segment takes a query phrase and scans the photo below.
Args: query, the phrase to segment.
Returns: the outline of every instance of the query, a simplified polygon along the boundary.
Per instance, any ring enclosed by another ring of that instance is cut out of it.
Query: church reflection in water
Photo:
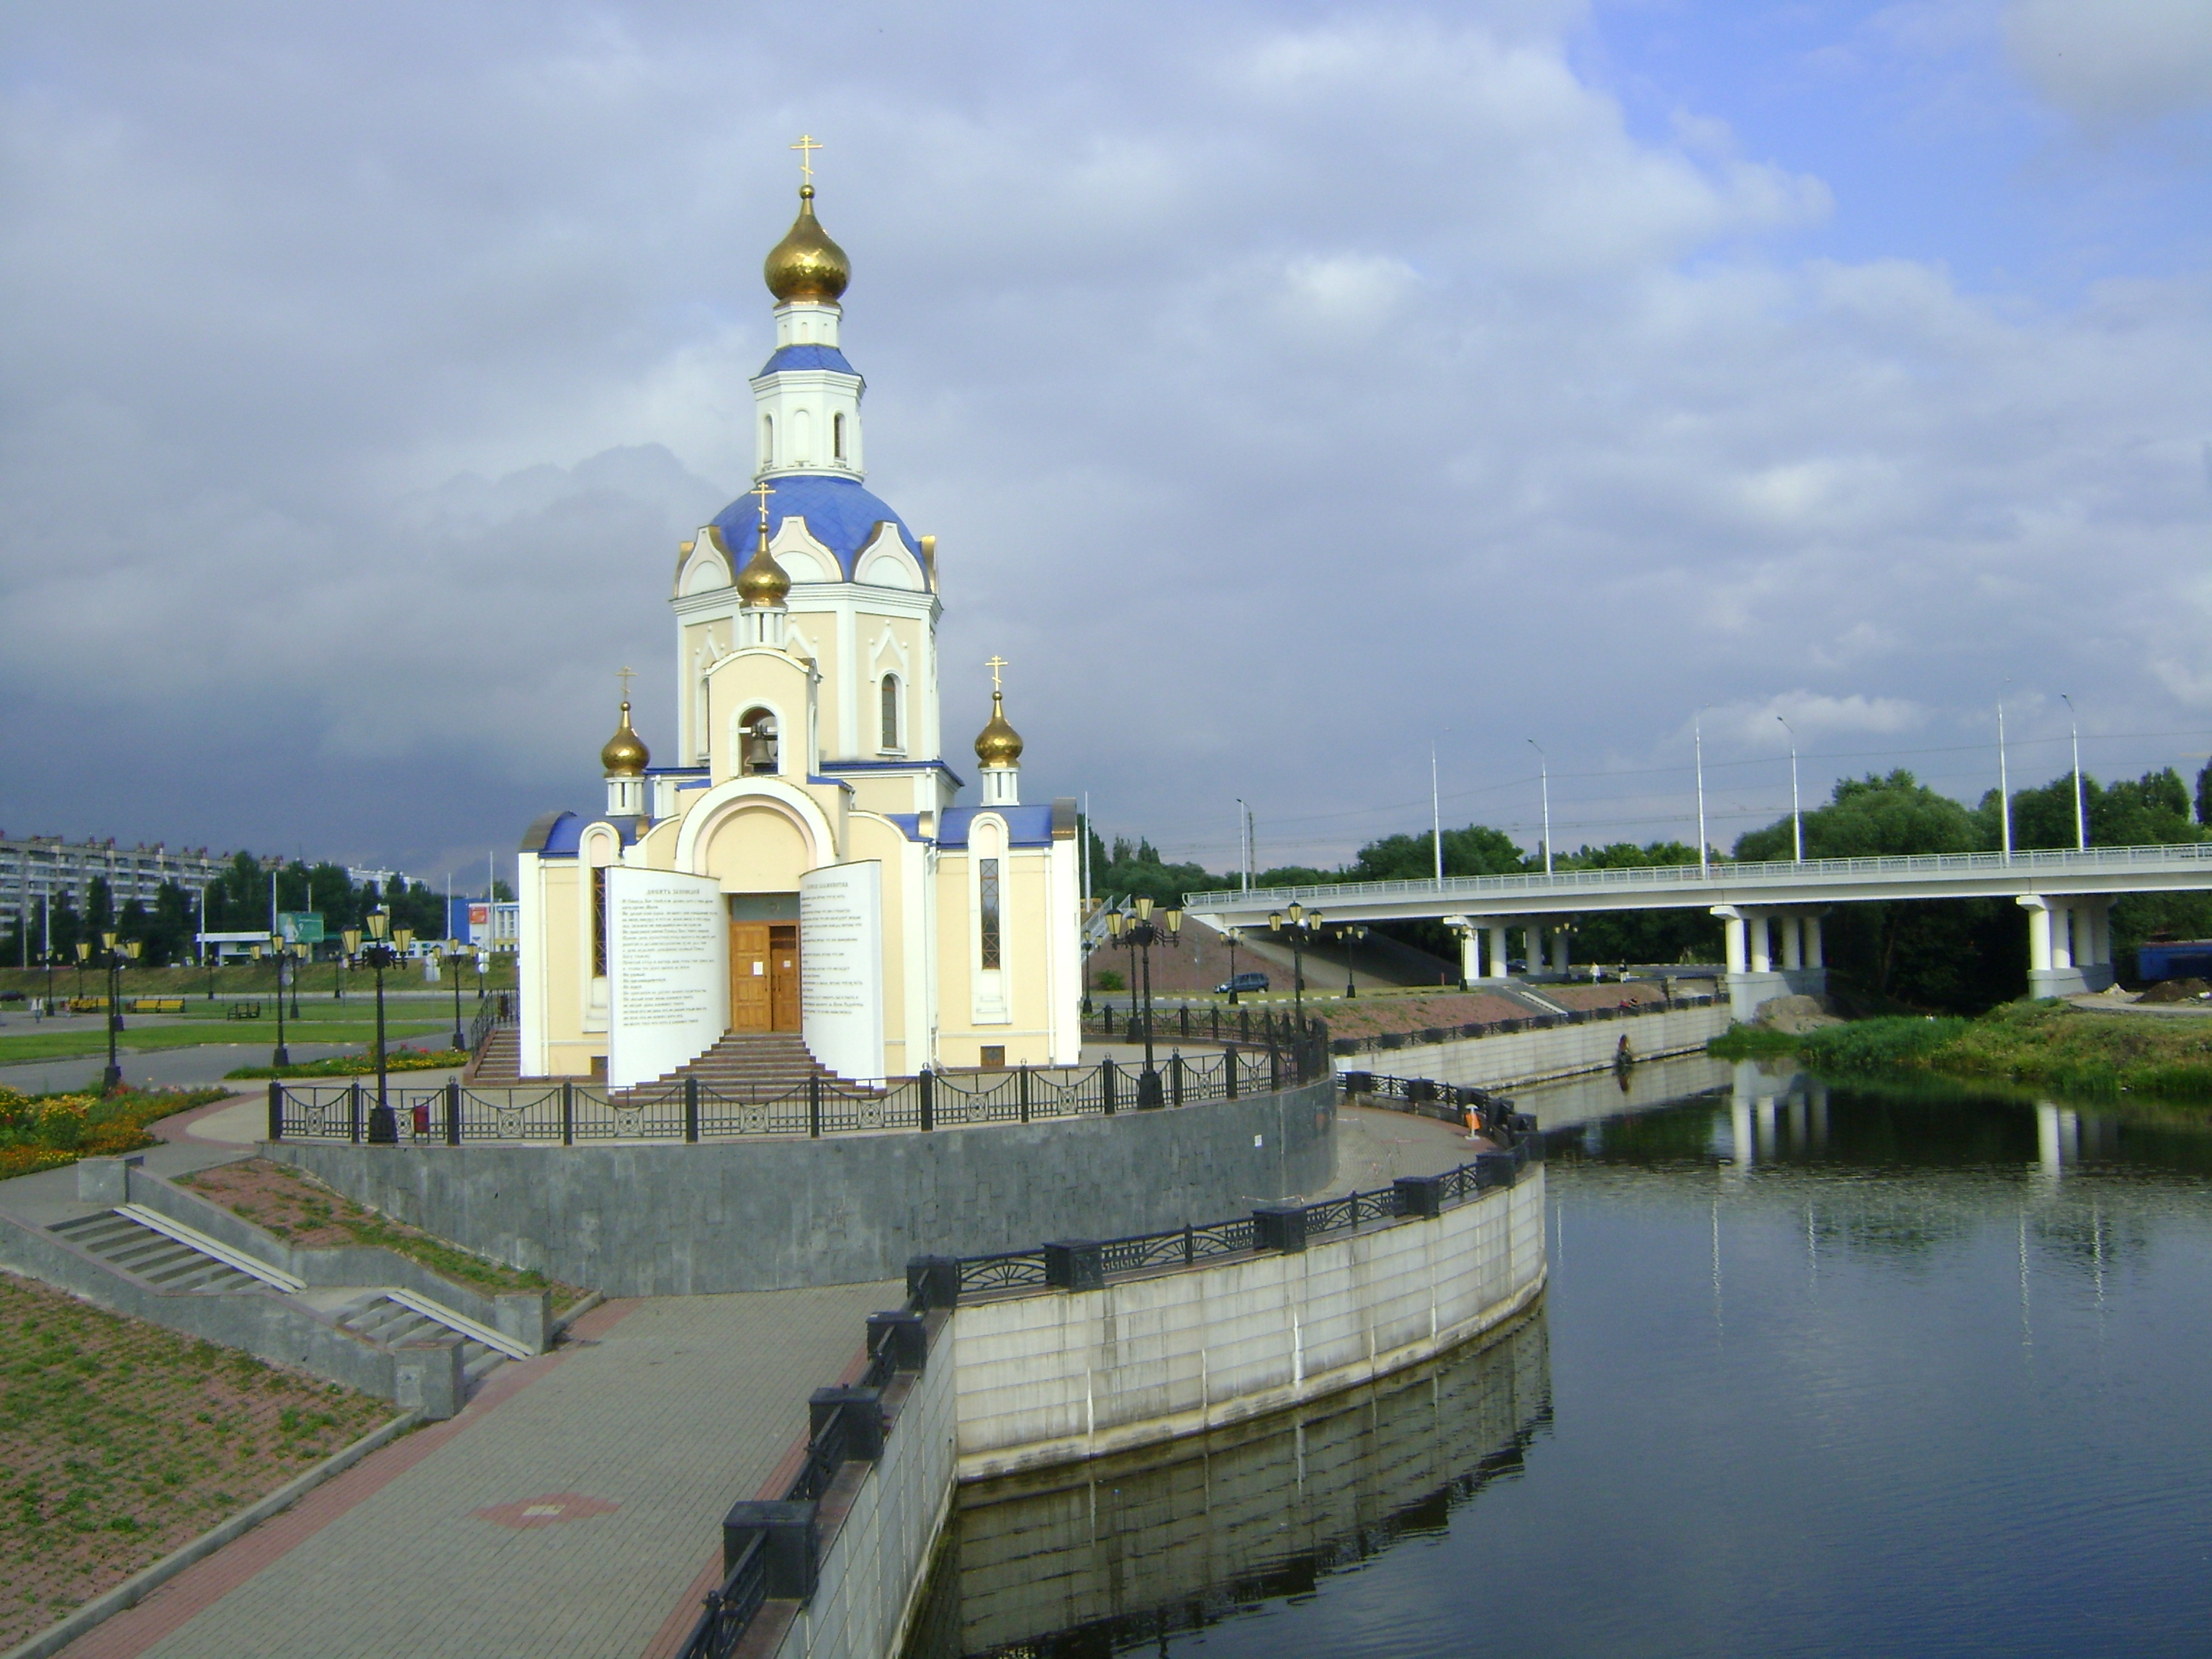
[[[1272,1600],[1310,1593],[1326,1575],[1354,1566],[1410,1536],[1437,1534],[1492,1480],[1515,1472],[1550,1413],[1547,1334],[1542,1307],[1504,1334],[1383,1383],[1146,1455],[1108,1459],[965,1489],[904,1651],[907,1659],[1019,1654],[1068,1659],[1152,1645]]]

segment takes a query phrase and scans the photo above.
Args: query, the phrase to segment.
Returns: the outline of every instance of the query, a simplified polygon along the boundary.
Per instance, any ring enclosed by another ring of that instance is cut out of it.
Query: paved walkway
[[[637,1659],[688,1620],[702,1574],[720,1556],[720,1520],[732,1500],[757,1494],[805,1430],[807,1395],[845,1374],[863,1346],[865,1316],[900,1302],[903,1286],[887,1285],[609,1303],[577,1322],[571,1342],[551,1354],[499,1368],[461,1417],[398,1441],[70,1647],[68,1659],[254,1659],[260,1655],[339,1659],[551,1655]]]

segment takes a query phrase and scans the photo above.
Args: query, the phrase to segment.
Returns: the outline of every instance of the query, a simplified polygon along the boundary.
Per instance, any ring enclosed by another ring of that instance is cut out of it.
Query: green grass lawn
[[[258,1048],[274,1047],[276,1025],[272,1015],[253,1021],[157,1024],[141,1023],[127,1014],[118,1047],[126,1053],[176,1049],[219,1043],[241,1043]],[[95,1029],[0,1036],[0,1064],[92,1055],[106,1052],[106,1031]],[[374,1018],[368,1021],[286,1020],[285,1036],[288,1042],[363,1043],[374,1039]],[[442,1021],[387,1018],[387,1041],[396,1045],[401,1040],[440,1033],[451,1034],[451,1015]]]
[[[43,1285],[0,1273],[0,1649],[12,1646],[396,1414],[388,1403],[84,1304]]]

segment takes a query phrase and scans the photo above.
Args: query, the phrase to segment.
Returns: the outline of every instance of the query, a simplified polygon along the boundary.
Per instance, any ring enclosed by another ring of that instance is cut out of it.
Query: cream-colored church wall
[[[907,1051],[911,1045],[909,1019],[915,1012],[907,974],[903,969],[916,920],[905,899],[915,872],[908,854],[912,846],[897,826],[868,812],[855,811],[849,818],[845,861],[877,860],[882,865],[880,920],[886,1069],[890,1075],[910,1075],[917,1068],[907,1064]]]
[[[734,596],[720,599],[714,609],[689,622],[679,630],[676,684],[685,690],[679,709],[679,751],[681,764],[696,764],[704,757],[705,735],[713,726],[712,692],[707,683],[707,671],[712,663],[727,653],[734,639]]]
[[[815,847],[808,830],[781,807],[762,800],[722,814],[706,837],[698,863],[699,872],[714,877],[726,893],[796,892],[802,874],[830,859]]]
[[[814,694],[817,719],[815,732],[818,755],[827,757],[843,752],[836,737],[840,720],[852,717],[838,671],[840,618],[836,609],[800,610],[794,605],[790,613],[788,648],[812,660],[817,671]]]
[[[770,647],[746,647],[723,659],[707,675],[707,688],[712,704],[714,741],[709,763],[710,781],[717,786],[741,774],[741,738],[738,732],[745,715],[756,708],[765,708],[775,716],[778,738],[778,775],[794,781],[805,781],[809,760],[808,716],[812,694],[811,674],[794,659]]]
[[[975,1018],[980,972],[980,916],[976,892],[975,851],[971,847],[939,854],[934,886],[939,923],[934,952],[940,1017],[938,1046],[939,1063],[954,1068],[980,1066],[983,1046],[1004,1046],[1007,1064],[1047,1065],[1054,1060],[1048,988],[1050,865],[1049,849],[1001,848],[1001,921],[1003,1021],[979,1022]]]

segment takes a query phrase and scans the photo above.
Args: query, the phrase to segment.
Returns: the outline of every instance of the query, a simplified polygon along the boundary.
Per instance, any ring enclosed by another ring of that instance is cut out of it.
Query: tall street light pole
[[[1145,1059],[1144,1070],[1139,1079],[1138,1104],[1140,1109],[1158,1109],[1164,1104],[1164,1087],[1157,1070],[1154,1047],[1154,1024],[1148,951],[1155,944],[1168,944],[1179,936],[1182,913],[1179,908],[1171,908],[1163,912],[1164,928],[1152,921],[1154,902],[1148,896],[1139,896],[1135,901],[1136,921],[1126,924],[1122,912],[1114,912],[1109,924],[1119,933],[1125,925],[1129,944],[1141,954]]]
[[[1432,742],[1431,750],[1432,845],[1434,858],[1434,878],[1440,890],[1443,879],[1443,856],[1441,836],[1437,745]]]
[[[2013,842],[2003,707],[2001,700],[1996,706],[2002,847],[2003,859],[2008,863],[2012,856]]]
[[[449,943],[449,947],[443,954],[443,958],[453,976],[454,1020],[452,1047],[457,1051],[466,1051],[467,1041],[462,1026],[461,993],[462,969],[470,954],[456,943]]]
[[[288,1067],[291,1065],[286,1037],[285,972],[289,951],[280,935],[272,935],[270,949],[274,956],[277,977],[276,999],[277,1019],[276,1043],[272,1055],[271,1065],[276,1067]]]
[[[2087,844],[2085,809],[2079,743],[2078,718],[2069,694],[2060,695],[2069,708],[2072,741],[2074,813],[2076,830],[2077,850],[2086,850]]]
[[[1693,746],[1695,763],[1699,865],[1702,878],[1710,874],[1707,836],[1705,795],[1703,778],[1701,722],[1704,708],[1693,718]]]
[[[1285,912],[1270,912],[1269,929],[1289,939],[1293,952],[1294,1015],[1298,1030],[1303,1033],[1303,950],[1317,934],[1322,919],[1319,911],[1310,911],[1294,900]]]
[[[1544,750],[1532,738],[1526,739],[1540,756],[1540,791],[1544,868],[1547,875],[1553,872],[1551,824],[1548,803],[1548,762]]]
[[[1794,731],[1785,718],[1777,714],[1778,721],[1783,725],[1790,738],[1792,790],[1792,815],[1794,860],[1801,864],[1804,858],[1800,805],[1798,763]]]

